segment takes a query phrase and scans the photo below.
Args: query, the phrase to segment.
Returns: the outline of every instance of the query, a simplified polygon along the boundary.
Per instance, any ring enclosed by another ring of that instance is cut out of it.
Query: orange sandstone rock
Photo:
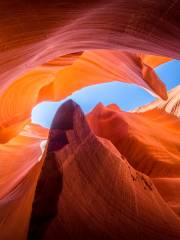
[[[51,127],[52,134],[50,134],[48,151],[52,154],[57,167],[49,168],[49,174],[54,174],[61,165],[62,167],[59,173],[62,178],[62,187],[58,192],[59,198],[57,202],[57,191],[53,191],[49,192],[49,202],[43,193],[50,191],[47,187],[50,179],[54,180],[48,177],[47,173],[49,158],[45,160],[42,175],[39,181],[43,179],[44,183],[36,194],[34,202],[34,223],[37,217],[39,229],[37,227],[31,234],[32,239],[40,238],[45,239],[128,239],[165,239],[178,239],[180,236],[180,220],[160,195],[150,178],[144,174],[134,169],[115,147],[111,142],[106,139],[95,136],[88,126],[84,116],[78,105],[71,101],[67,101],[57,112]],[[52,207],[50,201],[55,198],[56,200],[56,210],[51,215],[49,211]],[[61,141],[63,131],[65,138],[64,145],[58,145]],[[46,208],[43,209],[43,203],[46,203]],[[62,131],[60,135],[54,133]],[[38,209],[41,209],[37,216]]]

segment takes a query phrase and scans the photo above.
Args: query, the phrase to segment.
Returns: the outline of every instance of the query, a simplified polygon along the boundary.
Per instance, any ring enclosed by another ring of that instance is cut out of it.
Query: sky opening
[[[137,107],[142,106],[156,99],[152,95],[142,88],[133,84],[122,83],[116,81],[112,82],[90,86],[77,91],[62,101],[57,102],[53,102],[45,101],[40,103],[33,108],[32,113],[32,122],[39,124],[45,127],[49,128],[56,112],[58,108],[62,103],[68,99],[72,99],[78,103],[86,114],[100,102],[106,105],[113,103],[118,105],[122,110],[127,111],[132,110]],[[180,65],[180,60],[173,60],[161,65],[155,69],[156,72],[162,81],[166,84],[167,90],[172,89],[180,83],[180,77],[179,73]]]

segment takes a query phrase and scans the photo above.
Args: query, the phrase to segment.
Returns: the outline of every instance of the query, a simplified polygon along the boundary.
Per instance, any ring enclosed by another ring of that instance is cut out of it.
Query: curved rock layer
[[[43,100],[59,100],[81,88],[93,84],[115,80],[137,84],[165,99],[167,98],[165,87],[155,74],[152,68],[172,58],[180,58],[180,29],[179,13],[180,9],[179,1],[139,1],[135,3],[131,1],[115,0],[110,2],[105,0],[98,1],[78,1],[78,3],[54,0],[49,2],[45,1],[19,1],[10,0],[0,3],[0,25],[1,33],[0,50],[0,61],[0,143],[6,142],[18,134],[30,116],[32,108],[39,102]],[[150,56],[148,54],[167,56],[162,58]]]
[[[119,109],[117,106],[113,105],[106,107],[99,103],[92,112],[88,114],[88,121],[94,133],[99,136],[110,140],[117,148],[129,161],[134,167],[148,175],[153,176],[171,176],[176,177],[180,175],[179,149],[180,149],[179,130],[180,124],[179,119],[175,116],[168,114],[164,111],[159,109],[150,110],[145,112],[125,112]]]
[[[27,73],[12,83],[0,97],[0,143],[6,142],[16,135],[27,123],[33,107],[39,102],[45,100],[59,100],[64,98],[73,93],[73,92],[89,85],[117,80],[124,82],[133,83],[141,86],[155,94],[160,96],[165,100],[167,97],[165,85],[160,80],[151,66],[156,66],[163,62],[169,61],[168,58],[134,54],[115,51],[97,50],[99,51],[87,51],[82,54],[80,53],[59,58],[45,64]]]
[[[0,10],[1,20],[0,22],[1,36],[0,48],[1,52],[0,65],[2,66],[0,71],[1,83],[5,88],[15,78],[27,70],[42,64],[60,56],[74,52],[78,52],[90,49],[115,49],[150,53],[148,54],[167,56],[171,58],[180,58],[180,52],[179,47],[180,29],[179,13],[180,7],[180,2],[176,0],[156,1],[151,0],[147,1],[140,0],[133,2],[130,0],[115,0],[111,1],[103,0],[97,1],[93,0],[85,1],[79,0],[76,2],[70,0],[62,1],[57,0],[47,1],[38,0],[38,2],[34,0],[30,1],[7,0],[0,3]]]
[[[178,85],[178,86],[168,92],[168,99],[167,101],[157,100],[151,103],[144,106],[138,108],[133,111],[134,112],[144,112],[153,109],[157,108],[164,109],[165,111],[178,117],[180,117],[180,85]]]
[[[16,136],[27,123],[32,109],[37,103],[43,100],[59,100],[81,88],[93,84],[115,80],[137,84],[165,99],[167,98],[165,87],[155,74],[152,68],[172,58],[180,58],[179,48],[180,26],[179,16],[180,6],[179,1],[139,1],[135,3],[131,1],[102,1],[98,2],[94,1],[78,1],[78,3],[54,0],[50,2],[44,1],[19,1],[10,0],[0,2],[0,23],[1,35],[0,48],[1,52],[0,59],[0,142],[4,143]],[[152,56],[151,54],[167,56],[163,57]]]
[[[180,125],[180,121],[178,117],[172,115],[174,112],[174,107],[171,103],[172,99],[171,96],[172,92],[170,92],[170,96],[168,101],[161,105],[167,106],[171,106],[170,114],[167,113],[162,109],[157,108],[149,111],[129,113],[121,111],[116,105],[111,105],[105,108],[102,104],[97,106],[87,117],[91,128],[96,135],[110,140],[125,157],[133,167],[151,177],[162,196],[172,209],[179,215],[180,213],[180,195],[178,190],[180,178],[180,140],[179,135]],[[178,87],[172,91],[174,92],[180,88]],[[152,109],[155,104],[152,102]],[[174,99],[179,97],[174,95]],[[176,115],[180,115],[178,111]],[[151,109],[151,105],[148,107]]]
[[[117,106],[113,105],[106,107],[99,105],[87,116],[89,127],[83,114],[78,105],[69,100],[58,110],[52,124],[49,135],[48,144],[42,159],[42,151],[40,147],[42,140],[47,138],[48,131],[36,125],[29,124],[18,136],[5,144],[1,144],[1,166],[1,198],[0,202],[1,212],[1,222],[0,227],[1,239],[11,239],[15,236],[20,239],[36,239],[64,239],[164,239],[164,233],[167,239],[176,239],[180,238],[179,201],[179,173],[178,152],[179,148],[178,127],[179,121],[177,117],[157,109],[141,113],[130,113],[122,112]],[[12,156],[8,148],[12,148],[11,152],[17,153],[17,147],[20,154]],[[163,131],[168,132],[168,138],[162,135]],[[12,166],[10,170],[5,164]],[[138,135],[138,129],[142,129]],[[9,171],[5,174],[4,169]],[[108,131],[112,134],[107,135]],[[118,141],[122,144],[117,145]]]
[[[47,138],[47,132],[41,128],[35,125],[28,125],[20,134],[5,144],[0,144],[0,239],[6,240],[17,239],[26,239],[28,230],[32,207],[32,203],[34,198],[34,192],[36,188],[37,180],[43,164],[42,153],[41,147],[40,147],[42,140]]]
[[[156,1],[132,0],[68,1],[53,0],[49,1],[30,1],[9,0],[0,2],[0,240],[49,239],[127,239],[171,240],[180,239],[180,201],[179,189],[180,185],[179,144],[179,97],[177,88],[171,92],[168,99],[165,86],[154,72],[155,67],[174,58],[180,59],[180,1],[176,0]],[[133,112],[124,112],[114,105],[106,107],[98,105],[86,118],[77,104],[69,101],[58,110],[50,130],[31,123],[30,118],[32,108],[38,103],[45,100],[57,101],[84,87],[114,80],[136,84],[167,101],[158,101]]]

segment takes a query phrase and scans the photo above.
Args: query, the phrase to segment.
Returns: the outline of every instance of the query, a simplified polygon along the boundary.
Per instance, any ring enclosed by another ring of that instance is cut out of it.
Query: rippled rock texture
[[[163,191],[163,181],[164,179],[171,189],[171,185],[178,184],[174,179],[174,174],[178,179],[179,168],[179,163],[178,159],[165,159],[163,155],[167,155],[165,149],[161,156],[157,149],[154,154],[153,147],[150,143],[154,144],[156,149],[160,146],[161,138],[155,142],[149,136],[149,142],[144,138],[144,146],[139,143],[138,135],[134,128],[134,124],[125,120],[124,123],[129,129],[132,127],[131,133],[121,124],[122,118],[119,110],[113,107],[108,109],[102,106],[98,106],[92,111],[88,117],[90,124],[91,130],[88,125],[86,119],[79,106],[70,100],[63,105],[57,112],[51,128],[47,153],[40,179],[39,179],[35,196],[32,213],[32,221],[30,225],[30,230],[36,223],[36,229],[32,232],[31,239],[125,239],[165,239],[178,239],[180,236],[180,220],[171,204],[167,204],[167,199],[169,195],[173,196],[174,192],[169,189],[169,193],[161,196],[158,190]],[[94,121],[93,117],[98,118],[94,120],[101,131],[109,131],[111,136],[117,138],[120,146],[122,146],[123,152],[113,140],[94,129],[92,122]],[[139,124],[138,121],[142,114],[133,114],[128,118],[135,118],[138,125],[145,131],[141,123],[147,124],[146,120]],[[174,197],[179,205],[179,194],[177,193]],[[176,151],[171,150],[171,154],[178,156]],[[173,165],[169,171],[167,164],[169,160],[169,164]],[[152,147],[152,151],[146,151],[147,147]],[[108,124],[108,126],[100,125],[100,121],[104,124]],[[97,132],[95,133],[102,137],[97,137],[93,132]],[[125,144],[122,143],[120,139],[124,139]],[[134,145],[131,148],[131,138]],[[178,143],[173,147],[178,149]],[[158,117],[162,113],[157,111]],[[151,111],[147,117],[151,117]],[[156,138],[160,137],[156,132]],[[127,144],[127,138],[129,138],[129,144]],[[127,154],[125,151],[127,146]],[[172,120],[174,123],[174,116]]]
[[[180,201],[179,189],[180,177],[179,151],[180,147],[179,134],[179,118],[173,114],[157,108],[143,112],[123,112],[115,104],[106,107],[101,104],[97,105],[86,117],[78,105],[70,99],[59,108],[53,120],[45,150],[42,157],[40,147],[42,140],[47,138],[47,132],[40,127],[32,124],[27,126],[21,133],[6,144],[1,144],[1,155],[3,152],[1,163],[1,175],[5,174],[6,178],[1,178],[1,223],[0,227],[2,239],[11,239],[15,235],[19,239],[79,239],[165,239],[178,239],[180,235],[180,221],[179,217]],[[9,155],[12,151],[15,155]],[[11,167],[6,166],[11,163]]]
[[[49,239],[88,239],[105,239],[170,240],[180,239],[180,163],[179,86],[167,93],[165,85],[155,73],[154,68],[174,58],[180,59],[180,1],[176,0],[136,0],[88,1],[30,0],[8,0],[0,2],[0,240]],[[105,106],[99,103],[86,117],[77,104],[71,101],[66,102],[57,112],[50,130],[42,127],[31,122],[31,111],[34,106],[43,100],[60,101],[76,91],[86,86],[113,81],[114,80],[138,85],[161,99],[130,112],[124,112],[115,105]]]

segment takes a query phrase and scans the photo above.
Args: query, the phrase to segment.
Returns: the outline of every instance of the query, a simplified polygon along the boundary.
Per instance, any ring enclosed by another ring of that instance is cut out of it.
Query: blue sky
[[[101,84],[88,87],[82,89],[78,91],[71,95],[63,101],[57,102],[43,102],[34,107],[32,111],[32,121],[41,125],[49,128],[55,113],[59,106],[66,100],[70,98],[77,102],[80,105],[84,112],[88,112],[100,102],[101,102],[105,105],[112,103],[118,104],[120,108],[126,111],[131,110],[137,107],[148,103],[154,100],[155,98],[143,89],[135,85],[118,82],[111,82],[109,83]],[[164,64],[160,66],[155,69],[156,72],[160,78],[166,85],[167,89],[169,90],[176,86],[180,83],[180,60],[174,60]]]

